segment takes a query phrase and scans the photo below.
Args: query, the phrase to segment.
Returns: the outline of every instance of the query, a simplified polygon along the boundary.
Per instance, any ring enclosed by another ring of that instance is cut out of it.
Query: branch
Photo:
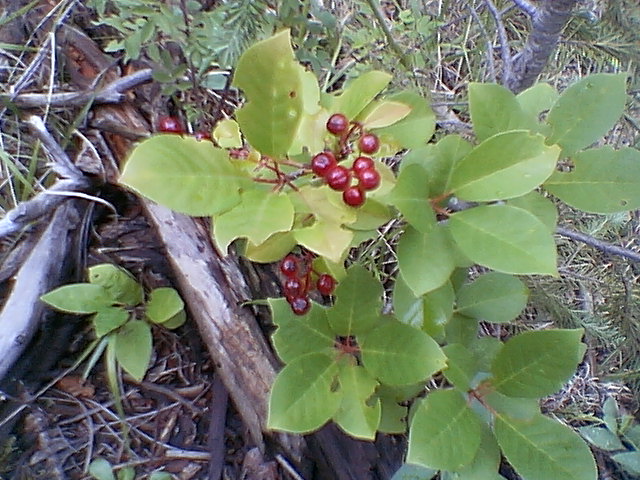
[[[492,0],[485,0],[486,5],[494,19],[496,26],[500,43],[500,48],[503,64],[502,69],[503,73],[502,75],[503,81],[508,78],[512,78],[512,64],[513,60],[510,52],[507,33],[503,22],[501,13],[498,10]]]
[[[52,169],[59,175],[64,178],[78,179],[83,176],[81,170],[72,162],[64,151],[48,131],[44,123],[40,117],[34,115],[29,117],[28,124],[38,138],[43,144],[53,162]]]
[[[608,254],[621,256],[639,264],[640,262],[640,254],[637,253],[629,249],[617,246],[597,239],[589,235],[561,227],[557,227],[556,232],[560,235],[586,244],[602,251]]]
[[[536,6],[531,3],[527,0],[513,0],[514,4],[531,18],[535,17],[538,12]]]
[[[27,109],[47,106],[52,107],[81,107],[91,102],[98,104],[118,103],[124,100],[124,92],[148,81],[152,78],[152,69],[144,69],[121,78],[96,91],[72,92],[48,94],[41,94],[31,93],[18,95],[14,97],[5,94],[0,96],[0,103],[13,103],[16,107]]]
[[[489,73],[489,77],[494,84],[496,81],[495,64],[493,56],[493,46],[486,30],[474,6],[470,4],[466,4],[473,18],[477,23],[482,34],[486,39],[487,57],[487,61]]]
[[[533,13],[532,22],[532,29],[523,51],[516,56],[511,75],[503,80],[506,87],[515,93],[518,93],[533,85],[545,66],[549,57],[556,47],[559,38],[562,30],[570,18],[572,10],[578,0],[543,0],[537,8],[528,10]]]
[[[412,70],[411,63],[406,55],[406,53],[395,40],[392,33],[387,24],[378,6],[374,0],[367,0],[367,3],[372,10],[385,36],[390,47],[394,50],[403,66],[408,70]]]

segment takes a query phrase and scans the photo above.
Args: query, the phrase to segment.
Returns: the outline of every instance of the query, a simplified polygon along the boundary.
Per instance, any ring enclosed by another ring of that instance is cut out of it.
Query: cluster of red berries
[[[361,132],[357,143],[360,154],[353,162],[351,168],[339,165],[337,157],[341,158],[350,152],[347,143],[352,133],[362,129],[358,123],[350,123],[346,117],[339,112],[330,116],[326,124],[327,131],[340,138],[338,155],[329,150],[316,154],[311,161],[311,169],[317,175],[323,178],[330,188],[343,192],[343,200],[348,206],[357,207],[363,205],[366,199],[366,192],[376,189],[380,184],[381,177],[372,158],[368,156],[377,152],[380,146],[379,138],[374,133]],[[357,185],[352,183],[353,178],[357,179]]]
[[[285,276],[282,286],[285,297],[296,315],[303,315],[307,313],[312,305],[308,295],[312,285],[312,274],[315,274],[306,262],[295,255],[289,253],[280,263],[280,271]],[[335,289],[336,281],[331,275],[325,274],[316,275],[317,279],[315,285],[316,290],[323,295],[331,295]]]
[[[176,117],[170,116],[162,116],[158,118],[157,129],[158,131],[164,133],[170,133],[175,134],[182,135],[186,132],[181,123]],[[211,140],[211,136],[210,132],[204,131],[196,131],[193,135],[198,141],[205,140]]]

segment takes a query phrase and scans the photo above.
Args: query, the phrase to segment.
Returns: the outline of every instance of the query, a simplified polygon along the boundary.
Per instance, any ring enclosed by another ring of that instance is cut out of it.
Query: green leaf
[[[523,196],[508,200],[507,203],[508,205],[523,209],[528,211],[538,218],[548,229],[551,232],[555,232],[558,220],[558,212],[554,203],[548,198],[534,191]]]
[[[452,236],[463,253],[475,262],[501,272],[516,274],[544,274],[557,275],[556,260],[556,246],[552,235],[544,224],[537,217],[525,210],[507,205],[490,205],[477,207],[451,215],[449,223]]]
[[[352,223],[347,225],[349,229],[364,231],[374,231],[386,223],[393,218],[390,208],[384,204],[377,201],[372,198],[367,198],[366,202],[360,207],[356,209],[356,220]],[[341,200],[342,204],[345,205],[343,201]]]
[[[419,465],[405,464],[392,476],[391,480],[431,480],[437,474],[437,470],[431,469]]]
[[[468,317],[455,313],[454,313],[445,327],[446,340],[447,344],[458,343],[468,347],[477,337],[478,329],[478,323],[477,319]]]
[[[273,345],[279,357],[283,362],[288,363],[297,358],[306,354],[319,352],[327,354],[333,353],[336,334],[331,329],[327,320],[326,309],[313,302],[309,313],[302,317],[295,315],[287,301],[283,298],[269,298],[268,302],[272,313],[273,322],[278,328],[272,336]]]
[[[422,95],[412,92],[406,91],[391,95],[386,97],[386,100],[402,103],[411,106],[411,112],[401,120],[392,125],[373,130],[380,138],[382,142],[389,143],[396,145],[397,150],[415,148],[424,145],[433,135],[435,128],[435,115],[428,101]]]
[[[106,289],[114,301],[129,306],[135,306],[141,303],[144,299],[144,292],[142,287],[134,278],[131,274],[124,269],[112,264],[101,264],[92,266],[88,270],[89,283],[100,285]]]
[[[172,330],[180,327],[185,323],[187,319],[186,313],[183,309],[169,319],[162,323],[162,327]]]
[[[152,350],[152,339],[150,327],[146,322],[136,320],[132,320],[117,332],[115,338],[115,353],[118,361],[122,368],[138,381],[141,381],[147,370],[151,356]]]
[[[536,117],[529,116],[524,113],[515,95],[505,87],[494,83],[477,83],[471,82],[468,87],[469,95],[469,108],[474,131],[478,140],[482,141],[494,135],[511,130],[526,129],[530,127]]]
[[[552,394],[559,390],[575,371],[577,365],[583,356],[587,346],[580,342],[584,329],[559,329],[555,330],[531,331],[522,333],[508,340],[493,362],[492,371],[494,377],[493,384],[498,391],[508,396],[532,398],[541,397]]]
[[[226,252],[230,243],[237,238],[246,238],[254,244],[259,244],[265,241],[274,233],[288,231],[293,227],[294,209],[288,196],[283,194],[277,194],[267,191],[254,189],[241,193],[241,203],[216,218],[213,223],[213,235],[218,247],[222,252]]]
[[[439,226],[436,226],[426,233],[407,227],[398,244],[397,254],[400,271],[407,284],[416,296],[420,296],[439,287],[445,283],[455,268],[455,261],[452,254],[453,247],[450,237],[444,229]]]
[[[552,479],[575,480],[597,480],[597,475],[596,465],[589,449],[576,433],[568,427],[556,421],[538,414],[532,420],[519,420],[500,415],[495,418],[494,433],[503,452],[509,462],[521,476],[529,480],[548,480]]]
[[[98,457],[91,462],[89,466],[89,474],[93,476],[96,480],[117,480],[114,474],[111,466],[109,462],[104,458]]]
[[[614,397],[608,397],[605,401],[602,408],[603,412],[603,420],[608,429],[612,432],[617,434],[619,430],[618,423],[618,419],[620,415],[617,403]]]
[[[479,277],[471,283],[464,285],[458,293],[457,306],[457,311],[462,314],[471,317],[490,322],[501,323],[508,322],[517,317],[526,306],[529,294],[529,290],[523,282],[514,276],[495,272],[490,272]]]
[[[471,388],[471,382],[477,371],[474,355],[464,346],[460,344],[449,344],[442,348],[447,358],[447,368],[442,372],[448,381],[460,391],[465,392]]]
[[[411,108],[408,104],[387,100],[375,102],[360,115],[358,120],[363,126],[367,130],[389,126],[405,118],[411,112]]]
[[[590,425],[577,428],[583,438],[596,447],[602,450],[608,451],[621,450],[626,449],[617,435],[606,428]]]
[[[484,395],[484,401],[488,407],[499,414],[506,415],[511,418],[522,420],[530,420],[540,413],[539,399],[535,398],[516,398],[503,395],[495,391],[493,391]]]
[[[468,141],[457,135],[447,135],[440,140],[435,145],[431,144],[424,147],[412,150],[405,156],[400,166],[402,170],[415,163],[420,164],[429,174],[429,191],[432,197],[436,197],[450,192],[451,177],[456,165],[472,151],[473,147]]]
[[[349,120],[355,119],[360,112],[387,86],[393,76],[385,72],[377,71],[371,71],[361,75],[350,82],[342,94],[336,97],[331,107],[332,112],[344,114]]]
[[[407,411],[407,407],[399,405],[394,399],[386,396],[380,396],[381,412],[380,422],[378,426],[378,431],[390,434],[402,434],[406,433],[407,427],[406,423]]]
[[[636,451],[631,452],[627,452],[621,453],[616,454],[611,457],[614,461],[621,465],[625,470],[632,474],[636,475],[640,475],[640,452]]]
[[[77,283],[63,286],[53,290],[41,296],[41,300],[51,306],[61,311],[70,313],[85,314],[94,313],[106,307],[110,306],[113,302],[110,294],[105,288],[100,285],[87,283]]]
[[[245,249],[240,253],[252,262],[261,263],[271,263],[280,260],[296,246],[296,242],[292,231],[286,232],[279,232],[272,235],[259,245],[256,245],[249,241],[245,243]]]
[[[333,419],[342,429],[352,437],[370,440],[374,440],[381,416],[381,404],[379,399],[370,400],[378,384],[376,380],[370,376],[366,370],[360,366],[349,364],[341,366],[339,380],[343,397],[340,407]]]
[[[412,164],[402,170],[398,177],[397,183],[391,193],[390,201],[403,215],[408,223],[419,232],[426,233],[434,227],[436,223],[436,218],[429,200],[429,178],[426,170],[420,164]]]
[[[296,192],[291,193],[291,199],[295,207],[296,213],[307,213],[314,216],[318,219],[327,223],[344,224],[350,224],[356,221],[357,215],[356,209],[350,207],[345,204],[340,193],[330,189],[328,185],[324,185],[320,187],[309,185],[305,185]]]
[[[129,312],[119,307],[113,307],[109,308],[104,308],[98,311],[92,318],[96,337],[100,338],[126,323],[130,316]]]
[[[573,157],[574,167],[572,171],[567,173],[555,172],[544,185],[547,190],[571,206],[588,212],[605,214],[636,209],[640,208],[640,151],[632,148],[625,148],[615,151],[610,146],[579,152]]]
[[[362,361],[366,369],[383,383],[390,385],[406,385],[420,382],[445,367],[445,357],[442,351],[435,341],[424,332],[394,320],[379,327],[367,334],[361,341]]]
[[[533,118],[537,119],[540,113],[550,109],[558,99],[559,95],[556,89],[547,83],[540,82],[525,90],[518,94],[516,97],[520,107],[527,117]]]
[[[178,292],[174,289],[169,287],[161,287],[151,291],[146,307],[145,316],[154,323],[162,323],[167,321],[184,309],[184,303]]]
[[[172,480],[172,478],[173,478],[171,474],[167,472],[155,472],[153,473],[152,473],[149,479],[150,480]]]
[[[481,426],[480,421],[476,414],[469,408],[465,399],[460,393],[454,390],[439,390],[430,393],[419,405],[415,412],[411,423],[407,458],[408,462],[431,468],[449,470],[458,470],[471,462],[475,457],[480,445],[481,437]]]
[[[228,210],[240,201],[239,189],[248,179],[247,174],[232,164],[226,151],[215,147],[211,142],[198,141],[191,137],[183,137],[173,134],[160,134],[145,140],[134,149],[125,165],[119,182],[146,197],[176,211],[190,215],[199,216],[213,215]]]
[[[355,264],[347,270],[347,275],[338,285],[334,293],[336,299],[333,307],[327,311],[327,317],[333,331],[336,335],[343,336],[358,335],[367,332],[379,324],[382,307],[383,288],[380,282],[373,277],[371,273],[361,266]]]
[[[551,176],[555,169],[560,149],[556,146],[545,146],[543,136],[520,130],[501,133],[487,139],[473,149],[470,153],[457,163],[453,171],[449,187],[461,199],[469,201],[491,201],[518,197],[533,190]]]
[[[135,469],[132,467],[124,467],[117,472],[117,479],[120,480],[134,480],[135,476]]]
[[[492,432],[486,424],[482,422],[481,427],[481,440],[479,448],[472,462],[451,475],[451,480],[504,480],[504,478],[497,473],[500,465],[500,449]]]
[[[307,248],[318,255],[323,256],[335,263],[341,262],[347,250],[350,247],[354,232],[343,229],[338,224],[318,220],[310,227],[299,229],[294,232],[294,237],[299,244]]]
[[[236,121],[229,119],[223,119],[217,123],[212,133],[212,137],[221,148],[239,148],[243,146],[239,126]]]
[[[467,346],[474,353],[479,371],[488,372],[490,371],[495,358],[504,345],[502,341],[494,337],[481,337],[476,339]]]
[[[251,145],[263,154],[275,157],[285,154],[293,142],[302,116],[304,103],[303,94],[302,68],[295,59],[291,43],[289,29],[283,31],[254,45],[244,52],[238,61],[235,71],[233,84],[243,90],[247,103],[235,113],[238,122],[245,137]]]
[[[625,86],[627,74],[606,74],[602,73],[587,76],[565,90],[554,105],[547,117],[547,122],[552,128],[552,133],[548,139],[548,144],[559,144],[563,149],[563,155],[570,155],[581,149],[590,145],[606,134],[623,113],[626,100]]]
[[[340,406],[342,395],[342,391],[336,391],[336,378],[338,374],[338,364],[330,357],[321,353],[313,353],[295,358],[278,374],[273,385],[269,401],[269,410],[267,424],[269,429],[286,431],[294,433],[307,433],[319,428],[334,416]]]

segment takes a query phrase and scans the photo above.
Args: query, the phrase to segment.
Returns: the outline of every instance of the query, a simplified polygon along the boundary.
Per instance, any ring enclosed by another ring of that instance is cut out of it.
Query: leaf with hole
[[[135,306],[141,303],[144,299],[144,292],[142,286],[135,280],[131,274],[124,269],[112,264],[101,264],[92,266],[88,270],[89,283],[100,285],[108,291],[114,301],[129,306]]]

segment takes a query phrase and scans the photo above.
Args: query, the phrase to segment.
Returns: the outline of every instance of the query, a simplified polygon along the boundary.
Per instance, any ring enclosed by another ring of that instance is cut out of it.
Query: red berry
[[[352,186],[343,191],[343,201],[348,205],[354,207],[358,207],[364,204],[366,195],[364,191],[360,187],[356,186]]]
[[[323,295],[331,295],[335,287],[335,279],[331,275],[323,274],[318,278],[316,286],[318,291]]]
[[[344,114],[337,113],[330,116],[326,124],[326,127],[329,132],[335,135],[339,135],[343,133],[347,130],[349,124],[348,120]]]
[[[206,140],[211,140],[211,136],[210,132],[204,131],[198,131],[194,133],[194,138],[199,141]]]
[[[307,313],[311,307],[311,303],[308,297],[304,296],[299,296],[301,297],[296,297],[291,299],[290,304],[293,312],[297,315],[303,315]]]
[[[369,157],[364,156],[360,156],[355,159],[353,163],[352,168],[356,174],[361,171],[365,169],[372,168],[374,167],[374,161]]]
[[[179,120],[175,117],[169,116],[163,116],[158,119],[158,131],[165,133],[183,134],[184,130],[181,125]]]
[[[288,277],[295,277],[298,271],[298,260],[296,256],[289,254],[283,259],[280,264],[280,269],[283,274]]]
[[[369,168],[360,171],[356,174],[359,180],[359,185],[363,190],[367,191],[376,189],[380,184],[381,176],[375,168]]]
[[[332,152],[326,151],[318,154],[313,157],[311,163],[311,168],[314,173],[319,176],[324,176],[332,167],[336,166],[336,161],[335,157]]]
[[[325,180],[330,187],[331,188],[338,191],[342,191],[346,190],[349,186],[351,181],[351,176],[350,171],[346,168],[342,166],[335,166],[329,169],[324,176]]]
[[[374,134],[368,133],[361,136],[358,142],[359,149],[362,153],[371,154],[375,153],[379,149],[380,143],[378,137]]]
[[[299,278],[295,277],[287,277],[283,284],[283,292],[286,298],[293,298],[298,297],[304,294],[304,288],[302,283]]]

